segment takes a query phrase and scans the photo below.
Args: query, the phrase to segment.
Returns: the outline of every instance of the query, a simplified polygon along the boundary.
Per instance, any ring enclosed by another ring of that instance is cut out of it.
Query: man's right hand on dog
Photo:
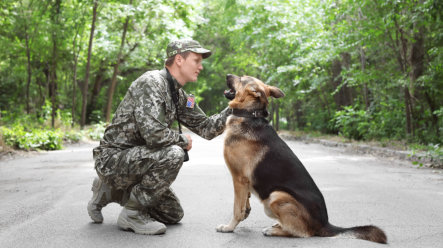
[[[192,147],[192,139],[190,135],[188,134],[184,134],[186,137],[188,141],[188,146],[186,148],[187,151],[190,151]]]

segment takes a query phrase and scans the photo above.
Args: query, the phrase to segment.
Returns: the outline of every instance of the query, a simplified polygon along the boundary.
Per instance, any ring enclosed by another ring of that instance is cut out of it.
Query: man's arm
[[[180,119],[183,124],[193,132],[204,138],[209,140],[219,135],[224,131],[227,118],[232,112],[228,107],[218,114],[213,115],[209,117],[205,114],[197,104],[195,104],[194,108],[187,108],[186,103],[188,96],[185,91],[181,90],[181,94],[179,108]]]

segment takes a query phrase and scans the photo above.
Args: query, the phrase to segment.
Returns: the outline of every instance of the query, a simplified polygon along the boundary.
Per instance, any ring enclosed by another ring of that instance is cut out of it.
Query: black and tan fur
[[[380,243],[387,243],[387,238],[383,231],[376,226],[363,226],[348,228],[335,227],[329,223],[327,211],[323,196],[308,172],[298,158],[279,136],[265,118],[267,114],[268,97],[280,98],[285,94],[278,88],[267,85],[255,78],[248,76],[240,77],[233,75],[227,75],[227,83],[230,91],[225,92],[226,97],[231,100],[229,105],[235,112],[228,118],[224,146],[224,155],[225,161],[232,175],[235,193],[233,217],[229,224],[217,226],[217,232],[232,232],[241,220],[246,219],[250,211],[249,197],[251,193],[257,195],[263,203],[267,215],[278,220],[277,224],[263,230],[264,235],[273,236],[309,237],[314,236],[330,237],[343,233],[353,237]]]

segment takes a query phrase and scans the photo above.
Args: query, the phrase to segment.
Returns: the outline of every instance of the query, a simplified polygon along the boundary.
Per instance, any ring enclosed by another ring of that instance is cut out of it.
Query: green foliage
[[[414,158],[413,163],[413,164],[417,165],[421,167],[424,165],[422,161],[426,161],[434,166],[439,168],[443,168],[443,151],[442,146],[441,148],[439,144],[430,144],[426,146],[420,145],[413,145],[411,154],[409,156]]]
[[[404,0],[394,1],[309,0],[304,1],[270,0],[255,1],[251,0],[173,0],[163,1],[141,0],[125,1],[99,1],[98,15],[93,43],[90,77],[87,98],[87,124],[95,124],[81,134],[99,140],[105,127],[103,120],[110,82],[121,43],[123,25],[128,17],[129,23],[124,44],[112,109],[116,109],[131,83],[145,71],[162,68],[165,57],[165,48],[169,41],[177,38],[192,37],[213,51],[213,56],[203,61],[204,68],[197,83],[186,84],[185,90],[196,95],[197,102],[207,114],[214,114],[225,108],[228,102],[223,96],[226,74],[251,75],[282,89],[286,97],[272,102],[277,103],[270,107],[271,112],[279,112],[283,128],[343,135],[348,138],[365,140],[380,139],[393,139],[426,144],[441,144],[443,140],[443,6],[437,0],[415,1]],[[2,125],[12,126],[23,125],[25,130],[44,129],[52,124],[52,100],[51,79],[55,78],[55,126],[68,132],[66,127],[79,122],[81,114],[81,97],[80,88],[85,80],[87,51],[92,18],[92,2],[79,0],[63,1],[58,12],[55,3],[48,1],[3,0],[0,4],[0,106]],[[407,132],[407,108],[409,112],[413,131]],[[77,73],[74,78],[74,55],[78,56]],[[74,140],[80,138],[72,133],[64,136]]]
[[[57,119],[59,119],[61,123],[62,126],[70,126],[72,123],[72,116],[71,112],[64,110],[58,109],[57,112]]]
[[[75,143],[80,141],[83,137],[83,134],[82,136],[81,132],[74,130],[68,130],[70,131],[65,131],[63,134],[63,140],[68,143]]]
[[[102,111],[98,110],[93,110],[95,111],[91,111],[93,112],[91,113],[89,118],[90,118],[91,123],[96,123],[94,124],[101,123],[103,121],[104,117],[102,115]]]
[[[357,110],[351,106],[347,106],[343,110],[335,112],[335,115],[331,121],[336,129],[338,129],[340,134],[347,138],[352,139],[359,140],[364,139],[366,133],[370,125],[369,122],[369,118],[365,110]]]
[[[378,105],[374,104],[368,109],[367,114],[369,117],[369,125],[367,131],[363,137],[367,140],[373,140],[371,139],[379,140],[388,139],[401,140],[404,136],[404,116],[402,115],[402,111],[404,108],[404,104],[396,99],[386,99],[386,101],[381,101]]]
[[[10,129],[5,127],[1,127],[1,132],[6,145],[20,149],[27,150],[57,150],[62,149],[63,139],[63,135],[61,131],[57,130],[49,130],[33,129],[28,131],[23,128],[23,126],[15,125]]]
[[[60,127],[56,129],[49,129],[47,124],[45,124],[48,120],[45,118],[49,118],[45,113],[44,109],[50,109],[50,104],[42,109],[42,116],[38,118],[30,115],[19,115],[13,112],[3,111],[1,113],[2,118],[0,120],[1,125],[0,128],[0,136],[4,144],[17,149],[28,150],[58,150],[63,148],[63,143],[75,143],[85,138],[89,138],[95,140],[99,140],[103,135],[105,124],[101,122],[91,127],[85,131],[80,131],[74,128],[71,128],[72,121],[70,112],[58,110],[56,121]]]
[[[98,123],[93,125],[84,132],[87,137],[93,140],[100,140],[103,136],[104,132],[106,128],[106,123],[102,122],[100,122]]]

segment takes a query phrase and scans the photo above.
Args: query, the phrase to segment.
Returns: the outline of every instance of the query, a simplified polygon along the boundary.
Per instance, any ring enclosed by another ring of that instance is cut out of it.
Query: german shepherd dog
[[[216,230],[220,232],[233,232],[238,223],[247,218],[251,210],[249,200],[251,192],[259,197],[264,206],[267,215],[278,220],[277,224],[263,230],[263,234],[267,236],[307,237],[315,236],[330,237],[342,234],[352,237],[380,243],[387,243],[387,238],[384,232],[376,226],[362,226],[347,228],[338,227],[330,224],[324,199],[322,194],[301,162],[288,146],[278,135],[265,118],[268,116],[267,107],[269,97],[279,98],[284,96],[283,92],[276,87],[270,86],[251,76],[238,76],[227,74],[227,85],[229,89],[225,91],[225,96],[230,100],[229,105],[233,110],[233,114],[228,118],[227,123],[224,144],[224,158],[232,176],[235,193],[233,217],[228,225],[219,225]]]

